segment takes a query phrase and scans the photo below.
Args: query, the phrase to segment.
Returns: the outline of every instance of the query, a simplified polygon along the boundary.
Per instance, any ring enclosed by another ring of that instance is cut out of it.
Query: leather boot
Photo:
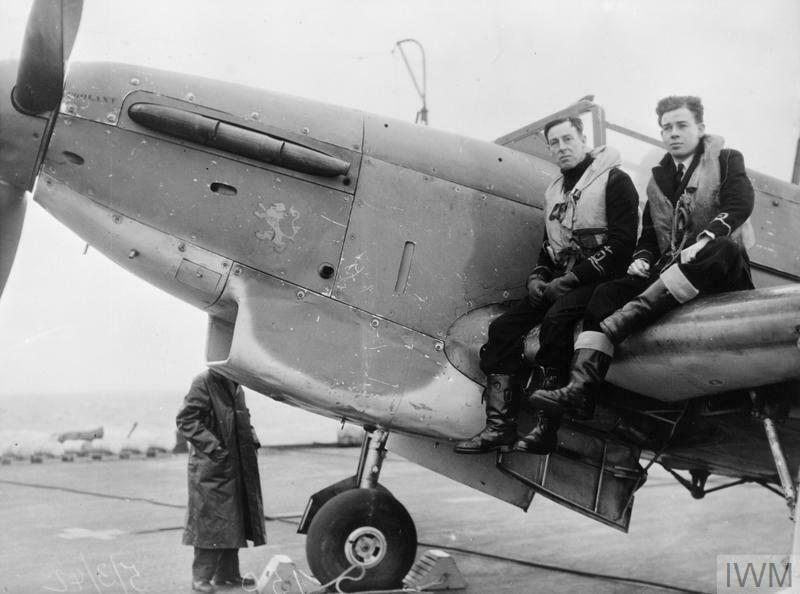
[[[522,389],[523,394],[529,394],[539,389],[554,389],[560,387],[563,383],[562,374],[560,368],[540,365],[534,365],[527,376],[523,376]]]
[[[514,451],[538,454],[546,454],[555,450],[557,443],[557,432],[560,425],[560,415],[549,415],[540,410],[534,410],[535,425],[527,435],[520,435],[513,448]],[[523,388],[524,393],[529,394],[540,389],[550,390],[558,388],[561,384],[559,369],[552,367],[537,366],[532,369],[530,377]]]
[[[649,286],[646,290],[609,316],[604,319],[600,324],[602,332],[607,335],[613,344],[618,344],[633,333],[643,328],[680,304],[669,291],[663,280],[659,278]]]
[[[544,455],[552,452],[556,449],[558,438],[558,429],[560,425],[560,415],[550,415],[539,409],[535,414],[535,424],[533,429],[526,435],[520,436],[514,445],[513,450],[516,451]]]
[[[538,390],[528,397],[528,404],[551,415],[566,414],[574,419],[585,420],[591,419],[594,415],[595,397],[598,390],[602,385],[613,356],[613,345],[602,332],[583,332],[576,341],[569,382],[565,387],[555,390]]]
[[[483,393],[487,420],[484,429],[468,440],[459,442],[455,445],[454,451],[458,453],[477,454],[489,452],[511,446],[516,436],[516,429],[517,411],[519,403],[518,386],[518,379],[515,375],[497,374],[488,374],[487,379],[487,385]]]

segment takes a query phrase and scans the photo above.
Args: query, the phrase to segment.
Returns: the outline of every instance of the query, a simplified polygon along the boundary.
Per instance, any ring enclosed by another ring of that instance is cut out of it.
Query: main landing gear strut
[[[794,523],[791,558],[795,561],[800,553],[800,497],[798,497],[798,485],[800,485],[800,468],[798,468],[797,480],[793,480],[779,437],[774,420],[764,412],[763,404],[755,391],[751,391],[750,395],[754,405],[754,411],[762,421],[783,491],[783,495],[790,510],[790,516]],[[800,576],[796,562],[793,562],[793,579],[797,580]]]
[[[297,532],[307,532],[306,553],[308,563],[315,577],[324,584],[335,584],[343,591],[383,590],[399,586],[414,562],[417,544],[416,528],[408,512],[378,481],[386,451],[385,446],[389,433],[380,429],[365,433],[356,475],[326,488],[312,495]]]
[[[794,520],[797,522],[797,482],[793,480],[786,457],[781,444],[774,419],[765,411],[764,404],[756,391],[752,389],[750,396],[753,403],[753,412],[762,422],[776,468],[783,492],[784,497]]]

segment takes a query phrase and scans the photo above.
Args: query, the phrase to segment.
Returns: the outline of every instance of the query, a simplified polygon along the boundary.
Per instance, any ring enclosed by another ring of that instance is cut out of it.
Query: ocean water
[[[0,394],[0,455],[27,457],[36,452],[58,456],[66,452],[90,449],[117,453],[127,448],[143,452],[152,447],[171,451],[176,442],[175,424],[174,419],[185,394],[181,391],[169,392],[112,393],[92,394]],[[246,389],[246,400],[251,413],[252,423],[263,445],[285,445],[319,443],[336,443],[341,424],[335,421],[276,401]],[[103,437],[89,443],[79,440],[57,441],[57,435],[67,432],[91,431],[103,427]],[[356,433],[351,426],[347,433]]]

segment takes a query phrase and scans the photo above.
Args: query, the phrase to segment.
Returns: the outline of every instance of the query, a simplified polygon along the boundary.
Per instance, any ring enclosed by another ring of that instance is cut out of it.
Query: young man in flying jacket
[[[481,368],[488,380],[483,395],[487,419],[485,427],[471,439],[457,443],[454,451],[461,453],[481,453],[513,447],[519,451],[543,453],[555,447],[560,414],[550,415],[537,411],[535,426],[530,433],[517,439],[516,422],[521,396],[521,376],[528,368],[523,359],[525,337],[532,328],[541,323],[540,347],[536,356],[532,382],[535,387],[560,385],[557,378],[566,374],[572,354],[574,323],[580,319],[594,289],[601,283],[622,275],[633,251],[638,223],[638,195],[630,177],[619,169],[619,153],[610,147],[601,147],[589,153],[580,118],[570,117],[551,121],[544,128],[545,139],[561,170],[545,192],[544,217],[544,238],[537,266],[527,280],[528,296],[494,321],[489,328],[488,342],[481,348]]]
[[[742,154],[735,150],[723,148],[723,138],[705,133],[701,98],[690,96],[669,96],[658,102],[656,112],[667,154],[653,170],[647,190],[648,200],[643,213],[642,233],[626,277],[597,287],[587,308],[582,331],[577,340],[568,386],[554,390],[538,390],[529,397],[528,403],[554,413],[562,412],[578,419],[592,419],[596,394],[603,382],[617,345],[632,333],[652,323],[668,311],[701,295],[753,288],[745,245],[752,242],[752,230],[748,220],[754,206],[754,191],[746,173]]]

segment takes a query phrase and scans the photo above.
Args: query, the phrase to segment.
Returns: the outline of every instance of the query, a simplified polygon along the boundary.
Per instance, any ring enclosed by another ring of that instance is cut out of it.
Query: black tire
[[[359,565],[346,575],[353,578],[361,576],[363,567],[363,576],[360,580],[342,579],[339,587],[346,592],[389,589],[399,587],[414,561],[416,555],[417,537],[413,520],[402,504],[385,490],[357,488],[338,494],[323,505],[313,519],[308,531],[306,543],[306,553],[309,566],[314,575],[321,583],[325,584],[335,579],[354,564]]]

